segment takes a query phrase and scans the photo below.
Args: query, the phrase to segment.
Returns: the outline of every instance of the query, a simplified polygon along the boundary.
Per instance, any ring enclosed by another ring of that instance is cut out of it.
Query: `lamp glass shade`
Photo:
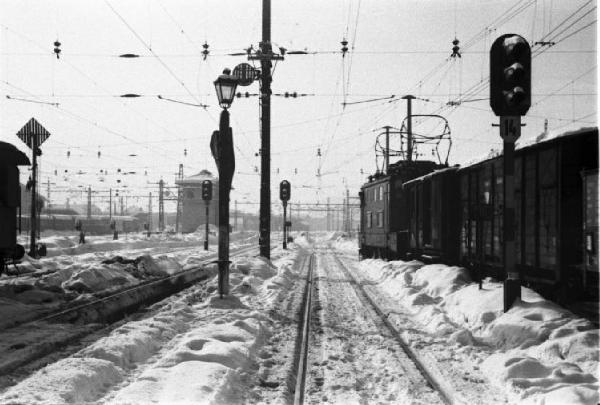
[[[238,80],[237,78],[229,74],[230,70],[226,69],[223,74],[218,77],[214,82],[216,92],[219,104],[222,108],[229,108],[234,99]]]

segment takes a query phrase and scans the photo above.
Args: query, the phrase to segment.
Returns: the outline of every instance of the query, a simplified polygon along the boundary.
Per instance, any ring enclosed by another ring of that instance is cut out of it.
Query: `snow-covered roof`
[[[558,132],[550,133],[546,135],[539,135],[536,137],[523,140],[517,141],[516,146],[516,150],[522,150],[541,144],[551,142],[568,137],[582,134],[587,132],[598,131],[598,127],[583,127],[578,129],[559,133]],[[465,163],[461,167],[466,167],[492,159],[502,155],[502,149],[493,149],[485,155],[479,156]]]
[[[214,176],[210,171],[205,169],[194,175],[186,177],[181,180],[176,180],[176,184],[180,184],[184,185],[189,184],[201,184],[203,181],[208,180],[212,181],[214,183],[218,183],[218,178]]]
[[[443,173],[448,172],[454,172],[460,169],[460,165],[455,165],[450,167],[434,170],[434,171],[409,181],[404,182],[404,184],[408,184],[421,181],[429,177]]]

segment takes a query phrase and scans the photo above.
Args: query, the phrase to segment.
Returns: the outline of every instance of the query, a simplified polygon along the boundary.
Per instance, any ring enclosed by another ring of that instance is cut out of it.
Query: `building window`
[[[367,210],[366,215],[367,228],[371,228],[372,226],[372,212],[368,211]]]
[[[384,212],[380,211],[378,212],[377,213],[377,227],[382,228],[383,226],[383,213]]]

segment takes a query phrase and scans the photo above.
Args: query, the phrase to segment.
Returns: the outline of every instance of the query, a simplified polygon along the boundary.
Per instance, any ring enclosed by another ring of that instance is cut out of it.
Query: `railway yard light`
[[[238,82],[237,78],[231,75],[230,69],[224,69],[223,74],[218,77],[214,82],[216,92],[219,104],[223,109],[228,109],[231,105],[235,96],[235,91],[237,87]]]
[[[216,92],[219,104],[223,109],[220,116],[219,130],[213,132],[210,143],[210,149],[215,160],[219,175],[218,224],[219,229],[218,240],[219,293],[221,298],[229,293],[229,202],[231,186],[235,167],[235,160],[233,144],[232,131],[229,125],[229,114],[228,109],[233,101],[238,83],[238,78],[232,75],[230,69],[224,69],[223,73],[214,82]]]

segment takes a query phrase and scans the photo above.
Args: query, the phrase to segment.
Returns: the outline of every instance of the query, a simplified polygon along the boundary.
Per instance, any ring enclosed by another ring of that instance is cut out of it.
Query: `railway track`
[[[292,394],[294,404],[332,402],[402,402],[407,399],[395,396],[389,392],[404,386],[408,392],[400,393],[417,402],[444,403],[449,404],[458,403],[445,383],[431,373],[415,353],[402,338],[399,331],[388,321],[386,315],[368,295],[332,249],[317,249],[308,262],[302,322],[295,355],[295,383]],[[374,346],[384,350],[368,352]],[[375,359],[383,365],[378,371]],[[398,378],[388,375],[398,372]],[[360,340],[367,340],[362,346]]]
[[[160,279],[148,280],[139,284],[80,305],[61,310],[34,320],[28,320],[19,324],[3,330],[0,336],[0,369],[0,375],[6,375],[27,364],[39,359],[115,322],[136,311],[141,307],[155,303],[192,285],[210,278],[216,273],[207,271],[206,266],[212,263],[216,257],[212,255],[197,266]],[[257,247],[253,246],[231,251],[231,257],[240,256],[255,251]],[[38,332],[33,335],[33,342],[19,341],[20,336],[31,336],[33,330]],[[5,342],[14,342],[15,340],[19,342],[11,345]]]

